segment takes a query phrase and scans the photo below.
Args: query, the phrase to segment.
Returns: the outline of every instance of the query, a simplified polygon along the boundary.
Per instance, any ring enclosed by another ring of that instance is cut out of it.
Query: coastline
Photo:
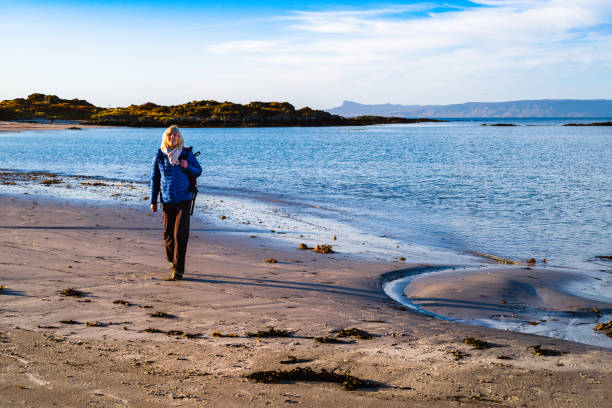
[[[27,131],[50,130],[57,130],[68,129],[77,130],[85,128],[105,128],[109,126],[93,125],[87,125],[79,123],[61,123],[55,124],[37,123],[27,122],[5,121],[0,121],[0,132],[20,132]]]
[[[411,313],[387,297],[381,289],[381,276],[388,273],[405,274],[423,266],[398,262],[368,262],[341,254],[325,255],[271,244],[267,239],[215,228],[194,221],[189,247],[187,281],[165,282],[168,269],[162,254],[160,215],[138,208],[82,202],[76,205],[70,201],[2,194],[3,212],[0,216],[0,239],[7,252],[0,266],[4,311],[0,316],[5,380],[1,386],[6,401],[25,401],[29,404],[120,404],[162,406],[179,402],[184,406],[266,405],[283,406],[294,400],[306,406],[332,405],[391,406],[406,402],[416,406],[455,406],[461,403],[516,406],[572,406],[577,403],[595,406],[612,397],[611,350],[531,335],[449,322]],[[292,369],[279,362],[291,355],[308,362],[294,365],[344,372],[379,383],[375,390],[344,391],[338,384],[302,382],[275,384],[248,382],[242,377],[257,370]],[[354,339],[345,344],[316,344],[311,337],[334,336],[337,330],[355,327],[376,335],[372,340]],[[292,337],[255,339],[245,335],[271,326],[293,332]],[[194,339],[142,331],[148,327],[202,334]],[[463,342],[464,337],[478,337],[496,346],[485,350],[474,350]],[[536,356],[527,348],[537,345],[563,353],[557,356]],[[59,296],[58,291],[71,287],[87,293],[81,300]],[[159,319],[147,315],[161,310],[177,318]],[[216,331],[238,337],[210,337]],[[276,258],[276,264],[263,263],[261,258]],[[75,320],[81,324],[66,325],[60,320]],[[106,326],[87,326],[85,322],[100,322]],[[135,306],[112,303],[124,299]]]

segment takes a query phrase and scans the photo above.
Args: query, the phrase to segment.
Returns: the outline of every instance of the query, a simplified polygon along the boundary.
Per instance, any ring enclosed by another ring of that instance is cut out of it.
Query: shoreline
[[[194,221],[215,226],[202,231],[217,231],[229,236],[256,236],[269,246],[281,250],[294,250],[305,242],[307,246],[313,247],[318,244],[332,244],[339,256],[357,261],[420,264],[425,263],[441,265],[401,274],[387,273],[380,278],[381,286],[389,297],[418,313],[443,320],[541,335],[609,348],[612,344],[603,334],[594,333],[592,329],[595,324],[612,320],[612,298],[606,302],[601,296],[611,284],[611,278],[603,272],[576,273],[567,268],[530,264],[482,254],[476,256],[460,255],[441,257],[441,253],[414,245],[404,252],[409,259],[375,252],[376,246],[365,251],[347,243],[348,235],[338,233],[339,241],[324,238],[327,234],[310,234],[302,230],[282,229],[282,220],[265,219],[274,215],[269,211],[263,211],[254,219],[236,216],[232,210],[226,211],[215,207],[230,204],[229,197],[215,197],[203,194]],[[127,206],[132,209],[142,208],[148,189],[145,183],[89,176],[58,175],[46,172],[10,172],[0,172],[0,184],[8,185],[4,194],[16,198],[22,194],[45,199],[50,205],[76,200],[77,205],[88,205],[95,199],[97,205],[118,207]],[[466,316],[460,304],[480,304],[482,300],[454,291],[450,282],[465,286],[464,280],[472,275],[476,281],[488,278],[482,276],[493,272],[497,277],[494,285],[502,286],[503,290],[490,291],[487,287],[472,289],[481,291],[480,298],[498,298],[498,302],[504,301],[505,292],[523,291],[526,298],[544,291],[544,297],[570,297],[573,301],[571,309],[559,312],[557,308],[543,302],[528,306],[523,299],[516,299],[514,309],[495,314],[479,313],[474,306]],[[452,297],[455,306],[438,312],[438,301],[421,302],[419,307],[411,299],[421,297],[418,286],[414,296],[404,292],[415,280],[426,280],[427,297],[432,287],[444,288],[437,292],[442,304],[449,304],[447,297]],[[529,278],[540,279],[530,275],[542,274],[555,283],[540,288],[524,276],[522,281],[508,281],[503,274],[520,269],[532,272],[523,272]],[[590,309],[602,311],[596,320],[586,319],[581,309],[589,311],[586,315],[591,315]],[[230,220],[220,221],[218,214],[228,214]],[[575,288],[561,288],[560,282],[565,282]],[[448,276],[442,282],[435,277],[440,274]],[[264,224],[254,223],[259,218],[266,220]],[[500,263],[508,266],[500,269]],[[573,279],[563,278],[571,274]]]
[[[5,376],[1,387],[5,400],[43,406],[54,402],[66,405],[94,404],[107,406],[122,401],[135,405],[164,406],[177,401],[186,406],[250,405],[257,406],[283,406],[294,400],[308,406],[330,404],[386,407],[402,403],[417,406],[455,406],[461,403],[516,406],[573,406],[576,402],[595,406],[612,397],[611,350],[525,334],[448,322],[409,312],[383,294],[380,278],[387,273],[406,274],[422,266],[398,262],[368,262],[340,254],[325,255],[273,246],[264,238],[210,228],[199,221],[193,223],[185,282],[165,282],[168,269],[162,254],[160,216],[137,208],[57,201],[33,196],[0,196],[5,211],[0,216],[0,239],[7,252],[0,266],[4,310],[0,315],[2,359]],[[290,369],[296,366],[345,372],[378,383],[375,391],[345,391],[335,384],[304,382],[262,384],[244,380],[243,376],[259,370]],[[357,327],[376,336],[371,340],[350,339],[346,344],[316,344],[311,337],[335,337],[337,330]],[[271,326],[293,332],[291,337],[256,339],[246,335]],[[194,339],[143,332],[147,327],[201,334]],[[482,338],[495,346],[477,351],[462,342],[465,337]],[[537,345],[562,353],[553,357],[536,356],[528,348]],[[70,287],[86,292],[83,298],[61,297],[57,292]],[[160,319],[148,315],[159,310],[177,317]],[[306,362],[294,365],[282,365],[289,355]],[[115,305],[114,300],[126,300],[134,306]],[[263,263],[261,258],[276,258],[277,264]],[[211,337],[214,332],[238,337]],[[98,322],[102,325],[87,326],[85,322]],[[80,322],[65,325],[61,320]]]
[[[246,230],[281,241],[283,245],[289,244],[297,246],[303,242],[310,246],[323,243],[332,245],[337,250],[369,260],[400,260],[409,256],[413,262],[460,263],[478,263],[487,258],[470,253],[464,254],[438,248],[430,248],[420,244],[405,245],[326,217],[326,212],[335,210],[314,204],[285,200],[275,197],[262,197],[243,195],[231,190],[225,191],[200,185],[200,192],[196,205],[195,217],[214,224],[222,228],[226,227],[238,232]],[[96,199],[111,205],[123,205],[138,206],[148,199],[149,189],[148,184],[143,181],[112,179],[100,176],[60,174],[46,171],[25,171],[0,169],[0,184],[5,192],[18,195],[29,194],[84,200]],[[303,217],[283,215],[288,207],[299,210],[306,208],[312,212]]]
[[[66,123],[50,124],[42,123],[24,122],[4,121],[0,121],[0,132],[15,132],[17,133],[25,131],[52,130],[78,130],[86,128],[106,128],[109,126],[97,125],[87,125],[79,123]]]

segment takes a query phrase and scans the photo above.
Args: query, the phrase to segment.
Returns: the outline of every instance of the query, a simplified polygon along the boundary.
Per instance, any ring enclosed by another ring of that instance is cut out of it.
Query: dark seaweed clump
[[[305,381],[328,382],[341,384],[345,390],[353,390],[361,388],[373,388],[377,386],[374,382],[358,378],[348,374],[349,373],[340,374],[322,369],[319,373],[309,368],[298,367],[291,370],[285,370],[263,371],[253,373],[245,376],[244,378],[258,382],[265,383],[278,383],[284,381]]]
[[[323,244],[319,244],[314,247],[313,251],[325,254],[328,253],[336,253],[333,250],[331,245]]]
[[[594,330],[599,332],[603,332],[605,334],[609,337],[612,337],[612,321],[607,322],[609,323],[599,323],[595,325]]]
[[[60,184],[61,184],[61,180],[55,179],[46,179],[42,181],[41,184],[45,185]]]
[[[108,325],[105,323],[100,322],[94,321],[96,322],[86,322],[86,325],[92,327],[105,327]]]
[[[148,315],[151,317],[162,318],[175,318],[176,316],[159,311],[157,311]]]
[[[542,348],[540,344],[535,346],[531,346],[527,347],[527,350],[532,350],[533,354],[537,355],[538,356],[558,356],[562,354],[560,351],[549,349]]]
[[[314,337],[314,341],[321,344],[327,343],[328,344],[347,344],[350,342],[333,337],[329,337],[325,336],[326,337]]]
[[[152,333],[163,333],[165,332],[161,330],[156,328],[148,328],[143,330],[145,331],[143,332]]]
[[[306,363],[311,361],[313,360],[306,359],[302,359],[298,358],[295,356],[288,356],[287,359],[283,360],[280,361],[280,364],[291,364]]]
[[[120,304],[126,306],[130,306],[134,305],[125,300],[117,300],[113,301],[113,304]]]
[[[64,320],[60,321],[60,323],[65,324],[80,324],[82,323],[77,321],[70,319],[72,320]]]
[[[453,356],[455,360],[460,360],[464,358],[469,356],[470,355],[459,350],[451,350],[447,352]]]
[[[266,330],[260,330],[255,333],[247,333],[247,336],[250,337],[264,338],[269,337],[289,337],[291,336],[291,332],[284,330],[275,329],[274,327],[271,327]]]
[[[273,263],[277,263],[278,261],[274,258],[264,258],[263,257],[262,262]]]
[[[351,328],[349,329],[342,329],[338,331],[337,336],[337,337],[341,337],[345,338],[348,337],[352,337],[363,340],[369,340],[373,338],[374,336],[366,331],[355,328]]]
[[[84,292],[70,288],[69,288],[59,291],[59,295],[62,296],[78,297],[77,298],[83,297],[84,293]]]
[[[490,343],[484,340],[477,339],[472,337],[467,337],[462,341],[465,343],[472,346],[475,349],[482,350],[486,349],[490,347]]]

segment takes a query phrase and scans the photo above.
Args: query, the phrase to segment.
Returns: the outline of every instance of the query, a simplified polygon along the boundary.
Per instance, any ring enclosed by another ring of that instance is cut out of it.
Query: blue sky
[[[8,1],[0,0],[0,47],[3,57],[0,66],[0,100],[21,97],[33,92],[51,93],[66,98],[84,98],[100,106],[119,106],[150,101],[161,104],[173,104],[202,99],[228,100],[243,103],[256,100],[288,101],[298,107],[331,108],[348,99],[363,103],[440,104],[480,101],[557,98],[595,99],[612,97],[612,0],[512,0],[376,2],[342,1],[270,1],[260,4],[255,1]]]

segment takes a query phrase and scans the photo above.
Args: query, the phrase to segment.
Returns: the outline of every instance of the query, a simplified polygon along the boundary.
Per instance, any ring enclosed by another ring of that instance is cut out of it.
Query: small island
[[[608,121],[606,122],[598,122],[586,124],[580,123],[569,123],[562,126],[612,126],[612,122]]]
[[[360,126],[382,124],[405,124],[427,122],[444,122],[440,120],[422,118],[410,119],[401,117],[363,116],[347,118],[320,110],[316,110],[306,107],[297,110],[289,102],[251,102],[245,105],[229,102],[219,102],[212,100],[194,101],[178,105],[164,106],[149,102],[141,105],[131,105],[127,107],[102,108],[80,99],[62,99],[54,95],[35,93],[27,97],[0,101],[0,120],[47,120],[52,123],[57,120],[70,120],[86,125],[144,127],[165,127],[173,124],[183,127],[251,127],[292,126]]]

